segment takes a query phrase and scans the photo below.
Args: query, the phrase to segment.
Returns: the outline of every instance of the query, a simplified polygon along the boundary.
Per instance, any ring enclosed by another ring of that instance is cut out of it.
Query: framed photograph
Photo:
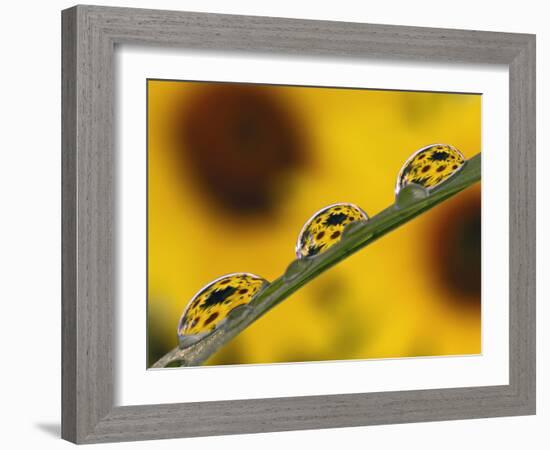
[[[535,39],[534,35],[89,6],[76,6],[62,12],[62,158],[63,162],[62,437],[77,444],[535,414]]]

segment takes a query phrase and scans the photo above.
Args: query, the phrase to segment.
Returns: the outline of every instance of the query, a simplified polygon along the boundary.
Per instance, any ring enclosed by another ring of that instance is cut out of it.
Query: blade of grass
[[[283,275],[268,285],[247,305],[236,309],[228,316],[224,325],[193,345],[183,349],[176,347],[157,361],[151,368],[162,368],[179,361],[182,366],[195,366],[201,364],[234,337],[305,284],[342,260],[386,234],[461,191],[479,181],[481,177],[481,155],[478,154],[465,163],[461,171],[433,190],[424,198],[411,199],[406,202],[395,203],[382,211],[368,221],[354,224],[353,229],[345,230],[342,240],[323,253],[314,257],[294,261]]]

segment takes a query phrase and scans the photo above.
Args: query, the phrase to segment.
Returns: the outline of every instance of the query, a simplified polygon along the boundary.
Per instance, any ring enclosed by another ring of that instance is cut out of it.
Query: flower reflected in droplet
[[[417,151],[408,159],[402,167],[398,175],[395,190],[396,196],[406,185],[415,184],[429,190],[441,184],[459,171],[463,167],[465,160],[461,152],[453,146],[445,144],[432,144]]]
[[[188,303],[179,322],[178,329],[178,336],[181,349],[185,348],[202,339],[224,323],[230,313],[238,308],[248,304],[268,282],[259,276],[247,273],[233,273],[219,278],[213,281],[200,290]]]
[[[355,205],[348,203],[338,203],[324,208],[317,212],[309,219],[303,227],[299,235],[296,246],[296,256],[299,258],[315,256],[325,251],[341,240],[344,229],[348,224],[358,221],[368,221],[368,215],[360,208]]]

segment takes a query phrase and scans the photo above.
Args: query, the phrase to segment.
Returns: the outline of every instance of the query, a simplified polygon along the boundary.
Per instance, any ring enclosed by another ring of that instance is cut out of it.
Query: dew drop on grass
[[[226,323],[228,316],[235,314],[239,317],[243,314],[247,314],[251,308],[246,306],[268,283],[264,278],[248,273],[232,273],[216,279],[205,286],[189,301],[180,319],[177,330],[180,349],[188,347],[201,340]]]
[[[460,171],[464,165],[465,161],[464,157],[460,151],[451,145],[443,144],[433,144],[422,148],[417,151],[410,157],[406,161],[399,172],[396,183],[395,192],[397,197],[401,190],[409,185],[414,184],[424,188],[429,191],[442,183]]]
[[[369,219],[367,214],[360,208],[355,205],[348,203],[338,203],[324,208],[313,215],[304,225],[299,235],[296,246],[296,255],[298,259],[315,256],[324,252],[335,244],[341,240],[344,230],[350,223],[357,222],[363,222]]]

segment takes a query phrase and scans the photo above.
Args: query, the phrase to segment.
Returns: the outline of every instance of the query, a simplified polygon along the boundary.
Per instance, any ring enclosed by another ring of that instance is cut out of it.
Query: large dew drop
[[[264,278],[248,273],[233,273],[221,277],[213,281],[200,290],[188,303],[180,319],[177,330],[180,348],[188,347],[202,339],[224,324],[227,318],[234,310],[239,311],[246,309],[243,305],[247,305],[268,283]]]
[[[369,220],[368,215],[361,209],[353,204],[345,203],[338,203],[324,208],[312,216],[303,227],[298,238],[296,246],[296,254],[298,258],[309,257],[322,253],[335,244],[340,241],[345,227],[352,222]]]
[[[409,157],[401,169],[398,175],[395,190],[396,196],[406,186],[413,184],[420,186],[428,190],[428,191],[439,185],[461,170],[465,162],[464,157],[460,151],[451,145],[443,144],[434,144],[422,148]]]

